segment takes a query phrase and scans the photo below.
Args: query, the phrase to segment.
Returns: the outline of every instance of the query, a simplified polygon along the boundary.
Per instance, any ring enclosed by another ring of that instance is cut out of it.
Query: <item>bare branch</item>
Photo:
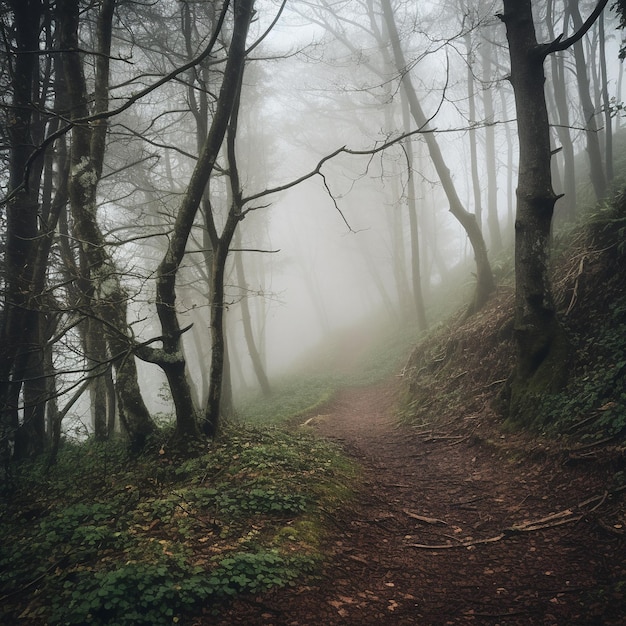
[[[540,51],[541,55],[544,59],[551,53],[565,50],[570,47],[583,37],[589,30],[601,14],[609,0],[599,0],[597,5],[582,26],[574,34],[563,40],[563,34],[559,35],[552,43],[542,45]]]
[[[322,167],[328,162],[334,159],[341,154],[345,154],[357,156],[373,155],[385,150],[396,144],[400,143],[408,137],[426,132],[433,132],[432,130],[424,131],[423,127],[418,129],[402,134],[373,148],[361,150],[355,150],[343,146],[337,149],[321,158],[313,169],[299,177],[287,183],[257,193],[243,199],[244,204],[266,196],[285,191],[294,187],[309,179],[321,174]],[[245,210],[244,215],[249,212]]]
[[[23,181],[13,191],[0,201],[0,204],[5,204],[18,193],[24,189],[28,189],[28,181],[33,163],[40,154],[57,139],[71,130],[74,126],[88,124],[96,121],[113,117],[125,111],[147,95],[200,63],[210,55],[221,31],[230,2],[230,0],[225,0],[214,31],[205,49],[197,56],[181,66],[176,68],[152,84],[132,95],[119,107],[72,120],[45,138],[41,143],[31,154],[26,164]]]

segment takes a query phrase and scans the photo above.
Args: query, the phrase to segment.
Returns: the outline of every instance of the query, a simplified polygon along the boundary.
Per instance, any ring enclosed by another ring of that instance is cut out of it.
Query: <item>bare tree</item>
[[[116,388],[119,401],[120,416],[133,448],[140,449],[148,436],[154,429],[154,424],[143,400],[139,386],[131,333],[128,326],[127,313],[128,294],[121,282],[119,272],[108,252],[97,218],[97,190],[102,173],[107,131],[107,120],[103,117],[88,124],[75,124],[72,129],[71,152],[71,172],[68,188],[75,233],[81,243],[81,251],[88,267],[88,291],[85,295],[86,314],[99,324],[108,346],[116,369]],[[60,44],[65,53],[64,67],[69,100],[74,120],[90,116],[88,104],[88,91],[79,51],[78,35],[79,29],[79,0],[59,0],[59,12]],[[98,52],[95,63],[94,114],[106,113],[108,106],[109,65],[112,22],[116,0],[103,0],[98,17],[97,28]],[[100,359],[106,355],[102,346],[94,346]]]
[[[246,55],[246,39],[253,12],[253,0],[244,0],[235,4],[232,36],[219,95],[210,128],[176,216],[173,233],[170,237],[168,248],[158,268],[157,289],[157,312],[162,326],[163,344],[162,356],[149,357],[161,366],[167,376],[176,410],[177,435],[181,438],[195,437],[197,432],[196,418],[191,394],[185,374],[185,363],[181,348],[181,331],[176,310],[176,275],[184,256],[188,239],[207,184],[212,174],[237,102]],[[215,239],[212,243],[213,255],[211,285],[211,327],[213,335],[209,396],[204,416],[202,431],[211,436],[218,432],[224,355],[223,314],[224,266],[233,234],[240,217],[235,211],[230,211],[222,233],[218,236],[212,215],[208,212],[209,231]]]
[[[475,215],[466,210],[459,197],[452,179],[450,171],[445,162],[435,135],[430,132],[425,132],[424,136],[432,162],[436,170],[449,203],[450,211],[463,227],[473,248],[477,273],[477,283],[473,302],[468,312],[472,312],[481,308],[495,288],[495,283],[488,257],[486,245]],[[408,66],[402,48],[391,5],[390,0],[381,0],[384,18],[389,32],[390,40],[396,68],[401,74],[403,87],[409,104],[409,109],[418,128],[424,131],[428,131],[428,119],[423,110],[412,82],[410,74],[407,70]]]
[[[596,110],[591,97],[591,87],[584,50],[581,37],[576,39],[572,44],[576,69],[576,78],[583,117],[592,185],[595,191],[596,199],[601,200],[606,196],[606,177],[603,162],[596,116]],[[584,27],[577,0],[568,0],[568,5],[574,29],[579,31]]]

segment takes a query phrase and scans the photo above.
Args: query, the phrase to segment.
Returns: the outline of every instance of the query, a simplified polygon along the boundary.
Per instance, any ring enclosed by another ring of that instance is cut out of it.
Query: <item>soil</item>
[[[470,428],[452,433],[400,426],[394,418],[396,383],[344,390],[309,424],[319,435],[340,442],[364,469],[356,500],[329,516],[328,559],[320,578],[295,587],[237,601],[214,624],[317,626],[383,624],[594,625],[626,624],[626,589],[615,581],[626,581],[626,544],[623,491],[611,488],[616,466],[585,462],[565,463],[563,455],[543,444],[525,442],[518,436],[502,435],[498,429]]]

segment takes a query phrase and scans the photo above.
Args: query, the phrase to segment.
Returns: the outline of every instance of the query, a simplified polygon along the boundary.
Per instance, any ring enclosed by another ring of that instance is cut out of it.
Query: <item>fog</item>
[[[323,166],[324,178],[316,177],[272,198],[272,206],[255,218],[265,223],[268,246],[280,251],[263,260],[266,283],[256,289],[266,295],[254,297],[254,306],[266,308],[265,346],[268,371],[278,375],[328,335],[384,311],[390,321],[410,297],[410,287],[410,244],[408,235],[406,157],[397,145],[379,154],[364,156],[343,155]],[[261,131],[269,145],[261,156],[255,152],[253,169],[262,158],[265,187],[279,185],[310,172],[322,158],[340,147],[366,151],[401,132],[399,116],[399,75],[395,68],[385,66],[372,34],[354,28],[353,51],[321,25],[314,25],[288,11],[266,42],[277,58],[263,75],[261,105],[265,113]],[[473,25],[455,9],[448,9],[451,22],[433,21],[441,12],[441,4],[421,4],[407,51],[431,122],[460,196],[470,211],[475,211],[470,171],[470,127],[466,75],[468,61],[465,37],[474,38],[470,70],[475,74],[479,113],[474,121],[478,143],[478,169],[485,236],[490,241],[486,217],[487,174],[484,156],[486,127],[494,132],[497,214],[506,250],[511,250],[516,160],[515,115],[503,50],[497,52],[490,77],[481,77],[480,48],[491,44],[490,37],[503,44],[503,28],[495,16],[499,3],[484,4]],[[444,275],[460,266],[461,280],[469,286],[473,280],[472,253],[461,225],[448,213],[448,204],[419,135],[411,139],[416,157],[415,171],[425,293],[441,284]],[[609,66],[609,87],[616,96],[622,68],[617,59],[617,41],[613,38],[606,50]],[[583,151],[583,122],[573,108],[574,143]],[[486,118],[482,100],[486,91],[492,92],[493,116]],[[341,13],[326,18],[334,29],[341,22]],[[370,70],[370,66],[383,69],[383,78]],[[346,8],[344,20],[352,19]],[[304,26],[288,26],[301,21]]]
[[[446,315],[440,304],[442,292],[454,294],[449,313],[469,298],[478,276],[475,254],[458,214],[475,215],[493,268],[511,253],[518,147],[505,27],[497,17],[501,1],[403,3],[384,0],[279,4],[270,0],[258,3],[247,39],[248,53],[237,109],[234,150],[224,141],[198,209],[176,277],[176,305],[186,367],[197,407],[206,403],[211,352],[211,276],[215,242],[228,225],[236,201],[241,214],[232,240],[223,278],[227,365],[235,395],[258,388],[260,366],[272,380],[301,366],[303,358],[323,342],[357,326],[416,326],[415,338]],[[114,22],[110,96],[112,108],[172,71],[175,75],[111,117],[102,175],[98,182],[97,217],[115,273],[130,295],[127,336],[145,346],[164,346],[164,330],[156,313],[159,267],[175,235],[176,222],[220,97],[226,47],[233,33],[230,13],[217,51],[179,73],[177,68],[197,57],[209,41],[215,18],[204,3],[162,2],[152,7],[124,6]],[[574,190],[582,200],[593,196],[585,153],[592,134],[606,152],[610,137],[620,138],[622,67],[617,55],[621,43],[615,14],[605,12],[607,39],[602,50],[596,26],[586,35],[579,51],[568,49],[545,62],[546,90],[555,149],[553,179],[557,193],[567,192],[556,208],[558,219],[566,219]],[[55,352],[56,365],[68,390],[78,383],[85,358],[81,335],[67,331]],[[152,412],[172,411],[162,367],[139,361],[141,388]],[[540,42],[574,29],[563,3],[533,3]],[[68,297],[64,287],[63,253],[48,272],[61,301]],[[95,34],[86,26],[81,33],[86,49],[95,48]],[[92,90],[96,72],[90,60],[84,67],[87,85]],[[575,172],[562,145],[569,144],[577,156]],[[590,114],[580,97],[586,90],[594,109]],[[612,128],[607,129],[606,100],[613,109]],[[582,66],[589,68],[586,86],[581,78]],[[67,237],[76,245],[70,218]],[[420,305],[427,317],[419,321]]]
[[[263,207],[249,214],[240,226],[242,255],[248,285],[238,287],[229,261],[227,329],[231,355],[237,362],[231,373],[236,390],[255,388],[254,375],[242,329],[241,297],[248,300],[257,340],[269,377],[278,377],[302,365],[301,358],[335,333],[363,323],[415,323],[411,289],[411,245],[407,202],[409,193],[406,147],[398,143],[380,152],[361,155],[342,153],[324,163],[319,172],[287,190],[254,201]],[[381,46],[364,12],[350,13],[359,3],[344,3],[333,13],[315,6],[288,7],[263,44],[262,51],[246,71],[238,144],[244,196],[253,196],[269,189],[289,185],[314,171],[322,160],[342,147],[355,151],[370,151],[404,133],[401,109],[401,75]],[[495,15],[500,3],[481,3],[480,11],[463,14],[458,8],[437,3],[420,4],[418,16],[408,4],[397,15],[407,58],[429,121],[461,201],[470,212],[482,212],[482,227],[493,262],[511,250],[517,154],[514,105],[508,81],[504,29]],[[463,228],[453,216],[421,135],[410,137],[418,218],[422,282],[429,324],[438,323],[430,309],[429,296],[454,274],[462,288],[453,307],[469,295],[474,281],[473,254]],[[617,41],[614,37],[605,50],[609,66],[609,87],[616,98],[622,68],[617,58]],[[211,348],[197,350],[198,335],[185,337],[190,371],[196,377]],[[488,202],[494,203],[505,251],[495,250],[487,219]],[[584,150],[583,120],[572,102],[572,137],[579,151]],[[477,208],[470,168],[472,132],[476,142],[478,183],[482,206]],[[487,133],[492,132],[494,182],[489,182]],[[474,82],[476,114],[469,119],[468,74]],[[207,302],[197,301],[191,306],[206,312]],[[488,200],[488,185],[493,184],[496,196]],[[153,371],[144,381],[155,380]]]

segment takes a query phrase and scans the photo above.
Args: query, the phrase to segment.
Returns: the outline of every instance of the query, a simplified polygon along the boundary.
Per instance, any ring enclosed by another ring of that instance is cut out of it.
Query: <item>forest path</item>
[[[598,588],[626,576],[624,535],[615,534],[601,516],[607,505],[605,478],[585,468],[565,466],[552,460],[533,461],[504,454],[502,448],[475,443],[471,437],[441,438],[396,424],[393,417],[394,383],[342,391],[311,423],[317,434],[339,441],[363,467],[363,482],[357,498],[333,515],[329,543],[330,558],[319,581],[236,603],[219,624],[315,626],[383,624],[398,625],[480,624],[523,625],[623,624],[626,611],[623,589],[600,594]],[[543,519],[543,529],[527,524]],[[526,523],[518,533],[506,530]]]

